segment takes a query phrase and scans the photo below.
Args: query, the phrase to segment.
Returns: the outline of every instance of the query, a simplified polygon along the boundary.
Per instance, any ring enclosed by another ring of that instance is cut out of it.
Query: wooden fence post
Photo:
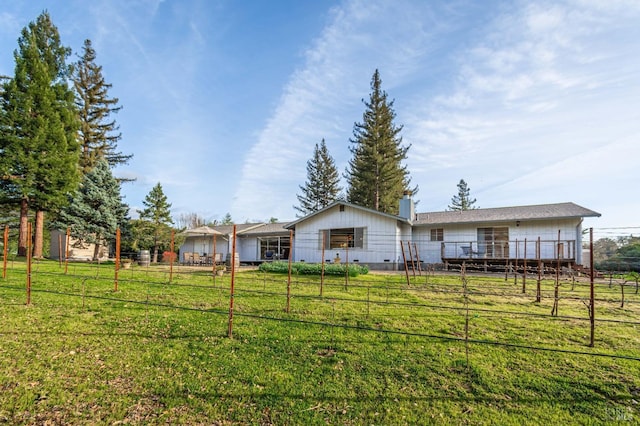
[[[4,230],[3,239],[3,279],[6,279],[7,271],[7,264],[8,250],[9,238],[8,240],[9,229],[8,225],[6,225]]]
[[[326,233],[324,230],[322,233],[322,238],[321,259],[321,267],[320,288],[320,295],[322,298],[323,294],[323,288],[325,272],[325,251],[326,237]]]
[[[595,303],[594,280],[594,273],[593,250],[593,228],[590,228],[590,244],[589,242],[590,250],[590,310],[589,308],[590,316],[590,347],[594,347],[595,341],[594,342],[595,332]]]
[[[65,275],[67,274],[68,270],[68,265],[69,255],[70,249],[69,251],[70,241],[70,228],[68,227],[66,231],[65,253]]]
[[[31,222],[28,222],[27,229],[27,277],[26,284],[27,300],[26,304],[29,305],[31,304],[31,283],[32,251],[32,226]]]
[[[235,275],[235,271],[236,239],[236,226],[234,223],[233,228],[233,233],[231,261],[231,269],[230,292],[230,304],[229,308],[228,331],[228,337],[231,338],[233,337],[233,321],[234,299]]]
[[[118,227],[116,230],[116,249],[115,268],[114,291],[115,292],[119,291],[118,290],[118,275],[120,267],[120,261],[121,239],[121,235],[120,230]]]
[[[290,244],[288,262],[288,270],[287,289],[287,293],[286,312],[289,313],[290,311],[291,284],[292,264],[293,241],[293,230],[290,230],[290,240],[289,238]]]

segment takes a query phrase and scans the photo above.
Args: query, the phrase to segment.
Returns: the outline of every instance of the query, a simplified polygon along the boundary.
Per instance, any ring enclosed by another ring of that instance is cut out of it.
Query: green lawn
[[[632,285],[625,287],[625,305],[622,309],[620,285],[603,283],[596,286],[596,347],[589,348],[588,282],[564,280],[560,285],[559,316],[551,317],[554,281],[542,281],[543,301],[535,303],[535,278],[530,275],[524,295],[521,279],[467,275],[466,298],[460,275],[415,276],[408,287],[402,274],[360,276],[348,278],[326,278],[321,298],[319,276],[292,277],[287,313],[287,275],[244,271],[236,274],[232,339],[228,337],[230,276],[212,278],[210,271],[175,270],[170,284],[168,267],[134,268],[120,272],[117,293],[114,289],[113,265],[70,264],[67,275],[57,262],[39,262],[33,266],[31,305],[26,305],[26,269],[23,262],[9,262],[8,278],[0,281],[0,422],[15,424],[185,424],[598,424],[637,423],[640,418],[640,299]]]

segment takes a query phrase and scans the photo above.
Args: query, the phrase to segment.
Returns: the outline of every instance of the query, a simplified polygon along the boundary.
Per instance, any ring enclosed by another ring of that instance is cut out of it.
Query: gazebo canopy
[[[202,226],[195,228],[186,230],[180,233],[187,237],[203,236],[212,235],[225,235],[210,227],[205,225],[206,226]]]

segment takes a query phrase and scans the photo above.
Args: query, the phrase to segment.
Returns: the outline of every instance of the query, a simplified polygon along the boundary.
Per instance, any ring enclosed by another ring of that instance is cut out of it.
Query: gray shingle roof
[[[418,219],[413,222],[414,225],[428,225],[459,224],[481,222],[496,222],[520,220],[535,220],[592,217],[599,217],[601,214],[570,202],[562,203],[537,205],[479,209],[462,211],[452,211],[421,213],[416,214]]]
[[[284,222],[277,223],[252,223],[236,224],[236,234],[250,235],[259,234],[269,234],[288,233],[289,231],[283,227],[288,223]],[[225,235],[230,235],[233,231],[233,225],[219,225],[211,227]]]
[[[340,200],[338,200],[323,208],[287,224],[284,226],[288,229],[294,229],[298,223],[306,221],[310,218],[323,213],[339,205],[343,205],[362,211],[381,216],[386,217],[390,219],[397,220],[404,222],[408,222],[407,219],[394,215],[381,212],[368,208],[353,204]]]

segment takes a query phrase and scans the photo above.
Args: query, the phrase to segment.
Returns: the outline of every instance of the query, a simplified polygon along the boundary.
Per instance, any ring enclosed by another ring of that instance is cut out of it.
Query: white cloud
[[[625,9],[581,2],[546,3],[537,2],[497,17],[486,29],[486,34],[468,49],[459,50],[459,73],[453,90],[442,93],[423,104],[410,105],[419,113],[411,115],[405,127],[413,146],[410,165],[415,165],[417,181],[436,181],[430,195],[440,199],[433,206],[445,206],[458,178],[465,178],[483,206],[577,200],[583,198],[598,206],[603,202],[582,193],[600,189],[602,197],[617,189],[619,164],[632,176],[640,177],[627,160],[616,159],[621,153],[632,158],[640,156],[640,145],[631,143],[640,130],[640,64],[638,60],[640,30],[637,25],[640,14],[639,5]]]
[[[389,91],[404,80],[415,77],[421,70],[419,60],[433,48],[434,33],[425,29],[426,24],[444,28],[444,20],[438,21],[429,7],[416,9],[413,2],[388,2],[355,0],[333,10],[331,21],[306,53],[304,64],[292,75],[274,112],[246,157],[233,208],[235,216],[247,216],[258,206],[264,211],[281,218],[291,216],[298,188],[306,179],[306,161],[311,157],[313,145],[324,138],[339,167],[344,166],[348,155],[348,142],[354,122],[361,119],[364,107],[360,101],[369,94],[369,83],[374,70],[380,67],[385,90]],[[390,24],[399,22],[404,25]]]

